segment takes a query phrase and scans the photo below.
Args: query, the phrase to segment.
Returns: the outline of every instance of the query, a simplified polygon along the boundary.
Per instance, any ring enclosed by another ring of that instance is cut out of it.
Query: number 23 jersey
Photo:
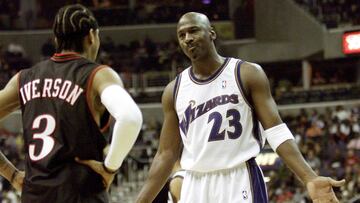
[[[179,120],[179,129],[184,146],[181,159],[181,167],[187,170],[201,172],[209,172],[219,170],[232,168],[237,166],[258,154],[263,144],[260,132],[260,125],[251,106],[244,93],[240,76],[240,69],[243,61],[233,58],[226,58],[221,67],[211,76],[205,80],[201,80],[195,77],[191,66],[177,76],[174,91],[174,99],[175,107]]]

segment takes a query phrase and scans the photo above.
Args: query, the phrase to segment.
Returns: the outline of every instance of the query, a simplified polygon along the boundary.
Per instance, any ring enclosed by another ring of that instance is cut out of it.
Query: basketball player
[[[289,129],[282,121],[277,111],[276,105],[271,95],[267,77],[259,65],[232,58],[220,56],[217,52],[214,43],[216,34],[207,17],[199,13],[191,12],[183,15],[180,19],[177,26],[177,34],[179,43],[183,51],[191,61],[193,65],[181,73],[165,88],[162,99],[164,115],[164,121],[160,139],[160,145],[149,172],[149,176],[137,199],[138,203],[151,202],[167,179],[175,162],[179,156],[183,147],[181,158],[181,166],[186,172],[182,187],[180,203],[267,203],[268,199],[262,173],[254,158],[258,155],[266,138],[274,151],[276,151],[289,168],[296,174],[306,187],[312,200],[317,203],[339,202],[334,194],[332,187],[338,187],[344,184],[345,180],[337,181],[327,177],[320,177],[311,169],[302,156]],[[259,121],[264,128],[264,138],[259,135]]]
[[[77,4],[63,7],[57,13],[53,27],[56,43],[56,53],[51,59],[40,62],[29,69],[24,70],[14,76],[0,93],[0,118],[21,107],[26,154],[25,178],[4,156],[0,156],[0,163],[1,175],[11,182],[15,188],[22,191],[22,202],[27,203],[104,203],[109,201],[106,189],[111,183],[117,170],[137,138],[142,122],[141,112],[131,97],[123,88],[122,82],[115,71],[109,67],[95,63],[99,47],[99,28],[96,20],[90,11],[82,5]],[[103,152],[106,142],[100,128],[100,119],[107,109],[116,120],[109,151],[104,161]],[[92,168],[76,162],[75,157],[80,162],[88,165],[91,163]]]

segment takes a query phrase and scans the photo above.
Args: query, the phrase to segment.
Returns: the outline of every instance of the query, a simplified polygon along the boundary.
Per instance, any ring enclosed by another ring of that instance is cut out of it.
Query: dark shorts
[[[108,193],[105,190],[97,193],[89,194],[82,194],[77,190],[70,185],[67,184],[55,187],[35,186],[31,186],[24,183],[21,199],[21,203],[108,203],[109,201]]]

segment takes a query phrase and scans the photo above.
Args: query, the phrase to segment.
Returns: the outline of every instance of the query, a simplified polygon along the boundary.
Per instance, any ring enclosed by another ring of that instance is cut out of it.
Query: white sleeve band
[[[293,135],[285,123],[283,123],[276,126],[270,128],[264,131],[265,132],[265,136],[268,142],[272,149],[276,152],[276,149],[284,142],[291,139],[295,139]]]
[[[104,105],[111,115],[115,118],[116,122],[115,123],[110,147],[109,152],[106,157],[104,163],[106,167],[112,170],[117,170],[121,165],[124,159],[127,155],[134,144],[140,131],[142,124],[142,115],[140,110],[134,101],[131,97],[121,86],[117,85],[110,85],[103,90],[100,95],[102,104]]]

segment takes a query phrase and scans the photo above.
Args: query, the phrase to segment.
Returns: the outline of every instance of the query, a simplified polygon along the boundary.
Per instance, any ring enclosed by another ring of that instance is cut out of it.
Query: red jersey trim
[[[75,52],[68,52],[64,53],[55,53],[51,58],[51,60],[59,62],[71,60],[78,59],[82,57],[79,53]]]

